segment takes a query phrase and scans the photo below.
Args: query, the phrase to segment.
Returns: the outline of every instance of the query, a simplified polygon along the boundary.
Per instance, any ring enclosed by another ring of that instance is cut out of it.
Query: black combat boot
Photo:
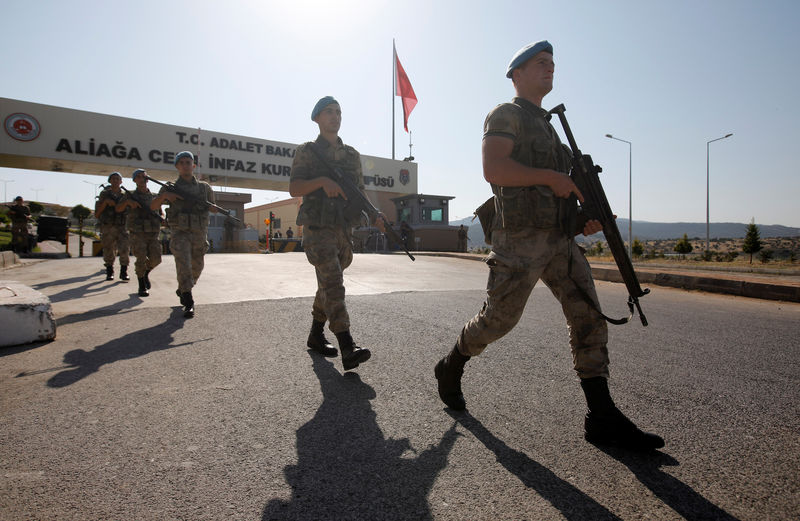
[[[149,273],[153,270],[147,270],[144,275],[145,288],[149,290],[150,288],[151,290],[151,284],[149,278]]]
[[[465,401],[461,387],[461,378],[463,374],[463,370],[466,363],[471,357],[461,354],[455,345],[450,353],[438,362],[435,367],[435,374],[438,386],[438,392],[441,399],[449,408],[456,410],[463,410],[467,407]]]
[[[120,269],[120,280],[124,282],[126,282],[130,280],[129,275],[128,277],[127,270],[128,266],[126,265],[122,265]]]
[[[371,353],[368,349],[359,347],[355,344],[348,330],[340,333],[335,333],[342,355],[343,366],[345,371],[356,368],[360,364],[370,359]]]
[[[143,297],[145,296],[149,296],[149,291],[148,293],[147,288],[144,277],[138,277],[139,286],[138,289],[138,295]]]
[[[113,265],[106,265],[106,280],[113,280],[114,276],[114,272]]]
[[[309,336],[307,342],[307,346],[313,350],[327,357],[336,357],[338,353],[337,349],[324,337],[324,322],[313,320]]]
[[[184,307],[183,309],[185,318],[190,318],[194,317],[194,303],[191,291],[187,292],[183,292],[181,295],[181,303]]]
[[[585,394],[589,410],[585,418],[585,439],[591,443],[614,446],[625,449],[640,451],[654,450],[664,446],[664,440],[658,435],[642,431],[616,407],[610,395],[606,378],[602,377],[595,377],[581,380],[581,386]]]

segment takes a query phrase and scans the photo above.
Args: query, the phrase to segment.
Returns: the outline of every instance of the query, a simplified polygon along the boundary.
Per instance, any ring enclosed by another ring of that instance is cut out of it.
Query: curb
[[[641,271],[635,267],[636,274],[641,284],[646,284],[690,290],[700,291],[767,300],[795,302],[800,302],[800,286],[780,283],[759,282],[729,278],[712,277],[671,273],[667,271]],[[610,268],[591,265],[592,275],[595,280],[619,283],[623,282],[621,275],[616,267]],[[450,252],[411,252],[417,256],[434,256],[458,258],[477,261],[483,261],[487,255],[481,254],[458,253]]]

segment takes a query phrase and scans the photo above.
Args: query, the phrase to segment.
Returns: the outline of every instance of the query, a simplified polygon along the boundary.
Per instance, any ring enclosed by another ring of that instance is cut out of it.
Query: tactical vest
[[[571,213],[577,213],[577,207],[575,201],[556,197],[548,186],[540,185],[525,187],[505,187],[492,184],[492,190],[495,195],[496,219],[494,227],[501,227],[506,229],[535,228],[555,228],[566,225]],[[516,137],[510,157],[521,164],[531,167],[549,169],[565,173],[569,173],[571,161],[571,153],[561,142],[555,130],[549,122],[543,110],[527,101],[519,98],[514,98],[514,103],[506,104],[520,120],[520,133]]]
[[[140,204],[141,208],[134,208],[129,211],[127,218],[126,227],[129,232],[138,233],[157,233],[160,229],[160,220],[154,211],[150,210],[150,205],[155,196],[149,191],[144,193],[137,191],[126,194],[126,198],[134,201]]]
[[[127,211],[123,212],[116,212],[115,207],[108,206],[97,218],[100,224],[104,225],[125,226]],[[118,205],[122,200],[123,196],[122,192],[118,193],[114,193],[111,189],[104,189],[99,196],[99,201],[101,202],[105,199],[112,199]]]
[[[350,228],[358,225],[362,216],[360,208],[341,197],[329,198],[321,188],[309,194],[305,195],[298,213],[296,224],[303,226],[330,226]],[[331,166],[339,168],[345,175],[349,175],[355,184],[359,185],[356,172],[360,166],[360,159],[358,154],[352,147],[345,145],[344,149],[345,153],[342,159],[336,160],[329,151],[330,147],[325,149],[318,148]],[[309,169],[314,172],[314,177],[328,177],[329,170],[313,152],[305,147],[314,146],[314,142],[307,142],[296,153]]]
[[[166,213],[170,226],[178,229],[182,228],[184,229],[207,228],[209,219],[209,211],[207,206],[189,199],[177,199],[168,206]],[[197,181],[187,182],[180,177],[175,183],[180,189],[197,196],[201,200],[209,201],[209,193],[211,189],[207,183]]]

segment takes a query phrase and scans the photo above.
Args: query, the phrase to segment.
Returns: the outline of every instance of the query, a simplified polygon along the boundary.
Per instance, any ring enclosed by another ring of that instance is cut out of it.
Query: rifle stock
[[[348,201],[355,203],[360,210],[366,213],[372,223],[379,215],[384,224],[385,233],[391,241],[400,247],[412,261],[416,260],[403,243],[401,237],[392,229],[391,225],[381,213],[364,194],[339,168],[332,165],[324,158],[315,145],[311,144],[311,149],[331,173],[331,178],[339,184],[347,197]]]
[[[571,178],[584,197],[584,202],[580,204],[587,217],[600,222],[603,228],[603,232],[629,294],[628,305],[632,315],[635,306],[644,326],[648,325],[647,319],[643,313],[638,298],[649,293],[649,289],[642,289],[625,246],[598,175],[603,169],[599,166],[594,164],[590,156],[582,154],[575,140],[564,113],[566,109],[564,105],[560,104],[548,112],[558,116],[573,153]]]

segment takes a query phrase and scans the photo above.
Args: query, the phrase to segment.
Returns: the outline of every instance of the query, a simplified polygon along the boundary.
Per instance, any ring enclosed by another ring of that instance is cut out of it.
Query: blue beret
[[[194,163],[194,158],[193,154],[189,151],[180,151],[175,157],[174,164],[177,165],[178,161],[184,157],[189,157]]]
[[[132,175],[132,179],[135,181],[138,175],[142,174],[146,174],[146,171],[143,169],[137,169],[133,171]]]
[[[23,200],[22,196],[16,196],[14,200],[15,201],[19,200]]]
[[[312,111],[311,116],[312,121],[315,121],[316,118],[323,109],[329,105],[334,103],[338,104],[338,101],[331,96],[325,96],[318,101],[314,107]]]
[[[119,172],[113,172],[108,176],[107,181],[110,182],[112,177],[115,176],[115,175],[120,177],[121,180],[123,178]]]
[[[532,43],[522,48],[516,52],[508,66],[506,75],[507,79],[512,77],[512,71],[520,66],[540,52],[545,51],[553,55],[553,47],[548,41],[544,40],[543,41]]]

